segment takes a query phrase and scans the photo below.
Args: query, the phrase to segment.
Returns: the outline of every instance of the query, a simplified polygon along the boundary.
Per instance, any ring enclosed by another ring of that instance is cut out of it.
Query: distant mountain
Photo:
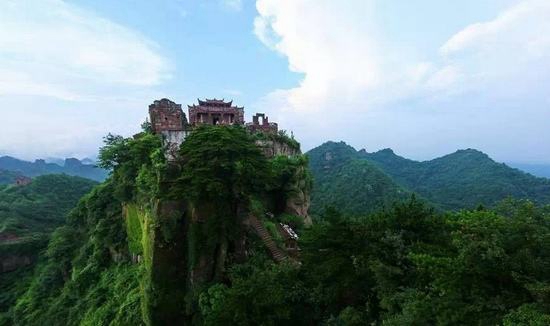
[[[550,164],[536,164],[518,163],[508,162],[507,164],[511,166],[512,167],[519,169],[526,172],[538,177],[550,178]]]
[[[29,177],[33,177],[48,174],[64,174],[83,177],[97,181],[102,181],[107,177],[108,173],[107,171],[90,164],[84,164],[76,158],[66,158],[61,166],[60,163],[48,163],[44,160],[36,160],[33,162],[24,161],[8,156],[2,156],[0,159],[0,170],[15,172]]]
[[[328,205],[334,206],[343,211],[353,214],[363,214],[386,206],[410,196],[410,192],[401,187],[379,168],[370,162],[359,159],[355,149],[343,143],[328,142],[308,152],[310,168],[314,178],[314,189],[311,198],[312,202],[311,209],[313,214],[318,214]]]
[[[64,223],[66,215],[75,207],[79,199],[91,190],[97,183],[91,180],[79,177],[64,175],[45,175],[34,178],[30,184],[18,186],[10,185],[0,185],[0,293],[10,288],[12,282],[7,279],[4,283],[3,273],[15,271],[32,264],[36,259],[39,253],[45,248],[49,238],[54,229]],[[3,310],[7,298],[0,294],[0,311]]]
[[[393,183],[392,189],[415,192],[442,209],[451,209],[472,208],[480,204],[490,206],[507,197],[524,198],[532,200],[538,203],[550,203],[550,180],[536,177],[501,163],[496,162],[482,152],[472,149],[460,150],[454,153],[429,161],[420,162],[404,158],[395,154],[391,149],[386,149],[373,153],[369,153],[364,150],[357,151],[344,143],[329,142],[309,152],[311,165],[313,173],[317,180],[319,170],[315,168],[323,162],[322,157],[310,153],[329,152],[332,158],[339,160],[339,152],[346,161],[363,161],[375,166],[385,173]],[[347,180],[356,185],[371,184],[371,180],[361,180],[365,177],[359,173],[348,171]],[[346,201],[340,201],[339,206],[344,207],[350,203],[363,200],[353,193],[353,189],[348,189],[347,195],[339,194],[340,197],[346,197]],[[321,183],[314,185],[313,198],[326,196],[326,187],[321,177]],[[330,181],[335,183],[342,181],[342,176],[335,176],[336,180]]]
[[[96,161],[89,158],[85,158],[81,160],[81,163],[87,165],[95,165],[96,163]]]
[[[63,167],[65,160],[61,158],[52,157],[48,157],[43,160],[47,163],[52,163],[56,164]]]
[[[65,159],[61,158],[53,157],[49,157],[44,159],[46,162],[47,163],[54,163],[61,166],[64,166],[65,162]],[[95,165],[96,163],[96,161],[90,158],[87,157],[82,159],[81,158],[80,162],[85,165]]]
[[[80,198],[91,190],[97,183],[86,178],[64,175],[45,175],[34,178],[30,184],[22,186],[12,186],[6,185],[0,186],[0,241],[3,235],[9,234],[21,237],[33,233],[42,233],[52,230],[64,221],[66,215],[76,204]]]
[[[529,199],[541,203],[550,203],[550,180],[538,178],[502,163],[497,163],[484,153],[473,149],[466,149],[429,161],[419,162],[406,159],[397,155],[390,150],[383,150],[375,153],[359,152],[359,156],[376,164],[399,183],[444,208],[450,209],[471,208],[479,204],[492,205],[509,196]]]
[[[0,185],[7,184],[12,184],[16,182],[17,177],[21,176],[21,174],[17,172],[4,170],[0,170]]]

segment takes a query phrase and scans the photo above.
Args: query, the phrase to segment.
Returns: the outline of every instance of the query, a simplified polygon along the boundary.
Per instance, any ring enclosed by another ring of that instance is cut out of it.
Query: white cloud
[[[60,0],[31,0],[27,1],[5,0],[0,2],[0,95],[30,95],[51,96],[66,100],[72,100],[86,98],[125,87],[146,87],[157,84],[168,77],[168,64],[161,55],[157,45],[132,30]]]
[[[503,46],[507,46],[516,45],[515,51],[528,51],[531,46],[536,46],[542,42],[548,44],[549,37],[548,32],[550,25],[550,2],[546,0],[524,0],[500,14],[494,19],[490,21],[477,23],[468,26],[450,38],[440,49],[443,54],[448,55],[469,49],[475,48],[479,50],[492,51]]]
[[[537,92],[543,80],[550,81],[550,1],[544,0],[525,0],[519,2],[501,13],[494,20],[472,24],[454,35],[440,48],[440,52],[446,61],[452,63],[460,73],[466,76],[464,82],[497,96],[520,95]],[[507,92],[503,87],[510,88]]]
[[[447,40],[444,44],[433,44],[432,52],[419,53],[399,37],[399,29],[407,26],[394,19],[389,27],[378,11],[383,0],[354,0],[342,1],[320,0],[256,0],[258,14],[254,23],[254,30],[259,40],[288,59],[290,70],[304,74],[298,87],[285,90],[275,90],[256,105],[282,121],[282,125],[299,132],[307,148],[318,143],[320,134],[325,139],[343,139],[365,147],[365,140],[374,147],[397,146],[407,147],[408,142],[421,142],[450,151],[461,145],[483,148],[483,142],[492,140],[482,138],[482,132],[463,132],[471,126],[472,117],[488,123],[496,118],[500,126],[509,126],[510,132],[521,127],[516,123],[518,114],[483,114],[485,109],[498,107],[523,112],[522,100],[529,100],[531,112],[548,112],[549,95],[544,91],[550,81],[550,0],[520,0],[490,21],[471,24]],[[380,123],[392,122],[391,130],[402,128],[401,134],[407,134],[406,138],[398,139],[388,133],[382,140],[375,130],[383,134],[385,130],[373,125],[377,118]],[[456,131],[433,134],[437,115],[446,128]],[[550,138],[550,133],[535,121],[533,126]],[[526,144],[530,138],[524,138],[514,142]],[[544,154],[550,161],[550,150]],[[386,143],[391,138],[395,143]]]
[[[271,48],[286,56],[289,61],[289,68],[293,71],[305,74],[300,87],[291,91],[289,100],[297,104],[302,103],[301,107],[315,108],[314,102],[324,102],[325,96],[338,92],[347,93],[351,96],[366,88],[370,88],[383,82],[379,49],[375,46],[376,40],[373,34],[368,32],[371,28],[370,18],[372,1],[368,0],[348,1],[349,5],[344,5],[340,2],[325,0],[308,1],[280,0],[260,0],[256,2],[259,15],[255,21],[255,32],[259,39]]]
[[[242,5],[243,7],[242,0],[221,0],[222,4],[227,8],[236,11],[238,11],[242,10]]]
[[[147,105],[152,99],[162,97],[153,88],[169,77],[170,67],[157,45],[135,31],[64,1],[56,0],[1,0],[0,5],[0,109],[3,125],[0,129],[0,154],[8,154],[30,159],[38,157],[59,156],[93,156],[101,142],[101,137],[110,131],[128,136],[139,129],[140,124],[145,118]]]

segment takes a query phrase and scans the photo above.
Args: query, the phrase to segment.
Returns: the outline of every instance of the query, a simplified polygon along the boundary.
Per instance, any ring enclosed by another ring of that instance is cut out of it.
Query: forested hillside
[[[314,178],[311,210],[314,215],[322,212],[325,206],[334,206],[340,210],[353,214],[363,214],[390,206],[395,202],[408,198],[411,193],[399,185],[373,163],[358,159],[355,149],[343,143],[326,143],[325,145],[315,148],[307,153],[310,163],[310,168]]]
[[[66,215],[76,204],[81,197],[90,191],[96,183],[87,179],[62,175],[46,175],[35,178],[30,184],[22,186],[5,185],[0,187],[0,324],[2,324],[4,314],[14,302],[17,296],[23,293],[30,283],[34,263],[43,249],[45,249],[51,234],[56,228],[64,223]]]
[[[230,270],[230,284],[213,285],[201,298],[201,309],[206,316],[206,325],[396,325],[534,325],[541,326],[550,324],[550,308],[548,304],[550,277],[546,271],[550,268],[550,243],[546,240],[550,235],[550,217],[548,208],[538,208],[528,202],[505,201],[496,211],[482,210],[443,214],[438,213],[418,201],[412,200],[382,211],[356,219],[329,209],[312,228],[303,232],[300,243],[302,250],[302,265],[298,268],[288,265],[259,264],[251,262]]]
[[[399,183],[412,190],[443,208],[450,209],[471,208],[480,204],[492,206],[499,201],[509,196],[516,198],[528,199],[541,204],[550,203],[550,179],[538,178],[524,172],[494,161],[482,152],[472,149],[466,149],[430,161],[418,162],[404,159],[396,155],[390,149],[374,153],[359,152],[359,157],[364,158],[376,164]]]
[[[375,208],[380,205],[364,200],[373,184],[372,172],[368,175],[364,173],[369,163],[382,171],[385,178],[378,173],[376,178],[379,183],[378,194],[391,199],[400,197],[391,194],[397,189],[401,189],[401,193],[413,192],[441,209],[450,209],[473,208],[479,205],[491,206],[508,197],[531,200],[540,204],[550,203],[550,180],[536,177],[492,160],[485,154],[474,149],[461,150],[449,155],[429,161],[419,162],[400,157],[390,149],[369,153],[363,150],[357,151],[344,143],[328,142],[306,153],[310,156],[310,165],[315,178],[313,198],[334,198],[339,200],[327,203],[346,208],[356,206],[364,210]],[[331,164],[327,165],[327,158],[341,162],[339,167],[334,170]],[[316,205],[327,202],[313,200],[313,211],[317,212],[321,209]],[[333,179],[327,184],[327,174]],[[339,184],[343,185],[340,189],[333,187]],[[360,165],[366,166],[362,169],[356,169]],[[329,169],[333,169],[330,173],[323,173]],[[372,166],[369,171],[373,171]]]
[[[270,256],[277,252],[279,260],[289,259],[277,226],[282,221],[299,229],[307,220],[306,216],[295,216],[291,212],[311,186],[306,160],[302,155],[266,157],[255,143],[257,139],[239,127],[202,127],[194,130],[181,147],[182,160],[168,164],[163,155],[160,137],[146,132],[127,139],[117,136],[108,136],[100,155],[102,165],[113,169],[112,177],[85,196],[71,213],[66,224],[55,231],[30,286],[5,315],[6,320],[23,325],[142,325],[203,324],[206,314],[201,312],[201,298],[212,285],[226,283],[228,270],[252,258],[273,266]],[[255,228],[262,231],[260,238]]]
[[[352,174],[384,185],[373,192],[385,205],[384,210],[345,213],[333,208],[322,210],[320,218],[311,227],[304,227],[304,217],[288,215],[285,203],[310,188],[306,157],[281,155],[267,159],[261,155],[252,138],[237,127],[204,127],[192,132],[180,150],[181,160],[168,165],[162,154],[160,138],[146,132],[129,139],[109,135],[101,152],[102,165],[113,168],[112,176],[84,197],[69,215],[66,223],[55,231],[34,273],[26,272],[4,284],[0,324],[32,325],[360,325],[546,325],[550,323],[549,291],[550,285],[550,207],[537,206],[528,201],[507,200],[490,209],[481,208],[456,212],[441,212],[414,198],[400,200],[407,194],[373,164],[357,157],[357,152],[344,144],[330,144],[329,151],[311,151],[311,168],[318,173],[333,171],[338,175]],[[280,222],[291,224],[297,233],[298,255],[286,257],[282,250],[286,242],[275,230]],[[342,192],[350,182],[362,183],[351,175],[335,188]],[[358,210],[357,205],[348,210],[343,204],[338,207],[344,212]],[[322,182],[331,182],[331,175],[321,175]],[[396,203],[383,202],[388,194]]]
[[[44,233],[52,230],[64,222],[66,214],[72,209],[83,195],[89,192],[96,182],[83,178],[64,175],[45,175],[34,178],[30,184],[23,186],[14,186],[8,185],[0,186],[0,237],[10,234],[20,237],[35,233]]]
[[[47,163],[43,160],[38,160],[31,162],[21,160],[8,156],[2,156],[0,159],[0,170],[10,171],[22,175],[29,177],[33,177],[48,174],[64,174],[83,177],[97,181],[104,181],[109,172],[94,165],[84,164],[77,159],[71,158],[65,160],[63,165],[59,165],[54,163]],[[2,184],[2,180],[0,177],[0,184]]]

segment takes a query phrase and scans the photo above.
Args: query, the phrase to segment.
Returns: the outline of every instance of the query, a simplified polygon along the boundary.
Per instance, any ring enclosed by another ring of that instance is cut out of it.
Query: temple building
[[[240,125],[244,124],[244,107],[233,106],[232,101],[226,102],[224,100],[210,99],[203,100],[198,99],[199,105],[188,106],[189,114],[189,123],[193,126],[200,124],[223,125],[231,125],[236,124]]]
[[[154,101],[149,107],[149,117],[152,132],[157,135],[161,134],[166,157],[170,161],[176,161],[178,157],[178,152],[181,145],[194,127],[202,124],[217,125],[237,125],[244,126],[249,132],[253,133],[257,132],[275,134],[279,131],[277,123],[270,122],[267,116],[263,113],[258,113],[253,116],[252,122],[245,124],[244,117],[244,107],[233,106],[232,101],[226,102],[223,100],[214,99],[198,100],[198,105],[188,105],[189,123],[186,114],[182,111],[182,106],[168,99],[164,98],[163,99]],[[268,151],[272,151],[271,147],[259,146]],[[270,157],[273,155],[266,152],[266,156]]]
[[[28,177],[24,176],[18,176],[15,180],[15,185],[18,186],[24,186],[29,185],[32,181],[32,179]]]
[[[256,113],[253,117],[253,121],[251,122],[246,124],[246,128],[250,131],[253,132],[276,133],[278,132],[278,125],[277,123],[269,122],[269,120],[267,116],[263,113]]]

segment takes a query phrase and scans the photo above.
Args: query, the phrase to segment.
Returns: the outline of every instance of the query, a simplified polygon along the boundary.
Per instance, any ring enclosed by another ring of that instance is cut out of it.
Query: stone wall
[[[180,131],[184,129],[184,127],[187,123],[187,119],[181,107],[181,104],[177,104],[167,99],[156,100],[155,102],[149,106],[149,111],[151,127],[154,133],[159,133],[163,131],[173,130]]]
[[[271,158],[278,155],[290,156],[301,155],[301,150],[290,147],[288,144],[271,140],[256,140],[256,144],[267,158]]]

